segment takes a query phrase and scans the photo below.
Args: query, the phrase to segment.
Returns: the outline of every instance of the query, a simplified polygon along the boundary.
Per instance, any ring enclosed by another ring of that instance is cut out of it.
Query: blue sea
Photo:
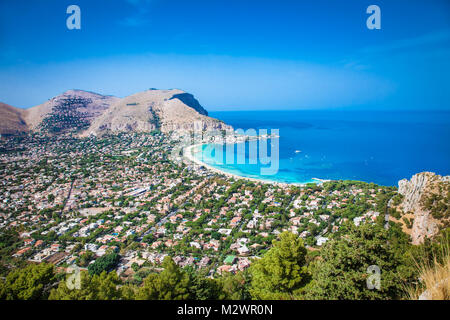
[[[317,182],[313,178],[339,180],[358,180],[388,186],[396,186],[399,180],[423,171],[431,171],[441,175],[449,175],[450,160],[450,112],[442,111],[425,112],[419,111],[400,112],[382,111],[327,111],[297,110],[295,111],[236,111],[210,112],[210,116],[224,121],[237,129],[269,129],[279,129],[279,161],[277,174],[265,175],[261,173],[261,168],[270,166],[262,163],[249,164],[248,150],[245,154],[246,160],[245,164],[220,164],[216,162],[208,147],[204,146],[202,153],[196,155],[209,164],[222,170],[242,176],[257,178],[279,182],[298,183]],[[224,148],[224,158],[227,150]]]

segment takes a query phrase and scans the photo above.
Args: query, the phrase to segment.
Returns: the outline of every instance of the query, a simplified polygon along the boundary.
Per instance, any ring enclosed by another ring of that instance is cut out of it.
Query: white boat
[[[295,153],[300,153],[302,151],[299,150],[295,150]]]

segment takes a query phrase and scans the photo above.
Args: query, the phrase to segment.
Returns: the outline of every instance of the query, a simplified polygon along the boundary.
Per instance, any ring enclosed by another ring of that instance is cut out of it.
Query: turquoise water
[[[413,174],[424,171],[431,171],[443,175],[449,174],[450,152],[449,142],[450,134],[450,112],[436,112],[326,111],[234,111],[232,112],[211,112],[210,116],[220,119],[231,125],[236,129],[269,129],[279,129],[279,167],[275,175],[261,174],[261,168],[268,168],[269,164],[263,164],[257,159],[257,164],[250,164],[250,160],[256,159],[249,157],[248,142],[244,153],[238,151],[238,146],[234,148],[235,159],[240,155],[245,154],[245,164],[225,163],[227,151],[224,147],[222,163],[217,163],[215,153],[210,146],[204,146],[202,152],[195,156],[217,168],[237,175],[279,182],[298,183],[315,182],[313,178],[328,179],[349,179],[376,183],[382,185],[396,185],[399,179],[410,178]]]

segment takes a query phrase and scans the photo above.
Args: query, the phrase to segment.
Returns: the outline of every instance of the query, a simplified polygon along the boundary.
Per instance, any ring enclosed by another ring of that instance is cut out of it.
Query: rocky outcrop
[[[203,115],[208,116],[208,113],[200,104],[194,97],[192,94],[186,93],[181,93],[177,94],[174,94],[170,99],[170,100],[174,99],[178,99],[186,105],[192,108],[199,113]]]
[[[437,234],[442,226],[446,221],[447,217],[445,212],[441,215],[433,215],[434,206],[438,205],[436,201],[445,201],[449,186],[450,176],[443,177],[430,172],[423,172],[413,176],[410,181],[404,179],[399,181],[398,193],[402,195],[403,199],[399,207],[403,214],[413,213],[414,219],[411,234],[413,244],[422,244],[425,238],[431,238]],[[446,210],[445,207],[439,206],[439,210]]]

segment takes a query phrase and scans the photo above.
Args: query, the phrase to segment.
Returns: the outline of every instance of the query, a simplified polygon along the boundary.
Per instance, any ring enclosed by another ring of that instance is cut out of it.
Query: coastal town
[[[213,171],[186,158],[178,163],[170,159],[175,138],[157,131],[148,133],[128,133],[99,137],[75,138],[70,135],[46,136],[38,134],[2,139],[0,143],[0,231],[8,240],[1,249],[1,272],[25,263],[50,262],[62,270],[74,264],[83,270],[101,257],[114,253],[121,257],[114,269],[122,279],[139,284],[149,269],[158,269],[165,257],[169,255],[178,266],[200,270],[211,277],[245,270],[257,259],[270,249],[273,240],[285,230],[300,236],[309,250],[316,250],[326,243],[330,234],[339,232],[341,225],[350,219],[356,226],[365,221],[373,222],[377,219],[385,219],[385,203],[394,193],[395,189],[362,182],[344,181],[331,181],[299,186],[261,183],[246,179],[240,179]]]
[[[165,1],[143,0],[100,1],[5,1],[1,2],[0,103],[0,300],[16,316],[28,318],[43,310],[46,317],[71,315],[107,317],[106,312],[143,315],[178,319],[251,318],[290,318],[305,314],[309,306],[315,315],[336,317],[340,308],[316,308],[326,301],[450,300],[450,74],[450,1],[378,1],[370,4],[359,1]],[[416,313],[411,302],[401,313],[407,312]],[[342,304],[345,317],[353,310]],[[30,301],[45,308],[28,307]]]

